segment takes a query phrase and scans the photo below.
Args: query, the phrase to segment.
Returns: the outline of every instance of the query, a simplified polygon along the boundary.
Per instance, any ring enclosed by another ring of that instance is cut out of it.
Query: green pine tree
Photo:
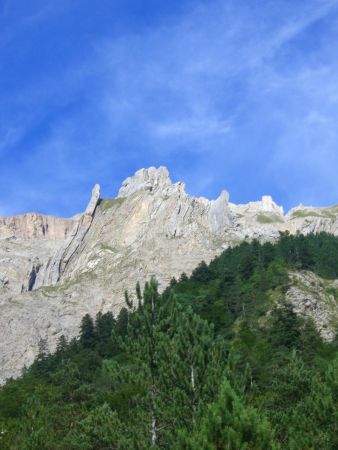
[[[95,344],[95,333],[94,322],[92,318],[89,314],[86,314],[83,318],[81,322],[80,329],[80,341],[84,348],[93,348]]]
[[[198,423],[193,433],[185,431],[180,432],[178,441],[175,448],[179,450],[272,450],[280,448],[274,441],[271,429],[266,419],[258,414],[256,410],[249,406],[245,406],[232,389],[228,381],[224,380],[221,386],[218,398],[212,403],[208,407]]]

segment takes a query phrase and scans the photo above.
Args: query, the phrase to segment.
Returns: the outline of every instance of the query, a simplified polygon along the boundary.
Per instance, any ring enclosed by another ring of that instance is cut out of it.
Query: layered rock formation
[[[335,336],[335,330],[338,320],[337,300],[333,294],[338,290],[338,280],[325,280],[311,272],[307,271],[290,273],[291,286],[286,294],[286,299],[293,304],[295,312],[300,315],[312,319],[323,338],[327,340],[333,340]]]
[[[123,291],[127,289],[132,292],[137,281],[142,283],[154,274],[163,289],[173,276],[178,277],[184,271],[190,273],[201,260],[209,261],[228,247],[246,239],[258,238],[264,241],[277,239],[280,231],[300,232],[325,231],[338,235],[338,208],[307,208],[300,206],[284,216],[282,208],[275,204],[270,196],[264,196],[262,200],[244,205],[230,204],[228,192],[223,191],[218,199],[195,198],[187,194],[183,183],[172,183],[167,170],[162,167],[158,169],[153,168],[139,170],[134,176],[125,179],[116,199],[100,199],[99,186],[94,187],[91,199],[85,212],[70,219],[59,219],[35,214],[0,219],[0,360],[1,380],[19,374],[22,367],[31,363],[37,353],[39,338],[47,338],[51,349],[55,348],[56,343],[61,334],[72,336],[77,334],[80,321],[84,314],[88,312],[93,315],[100,310],[118,311],[123,303]]]
[[[8,218],[0,217],[0,240],[12,238],[28,240],[42,240],[59,241],[67,238],[74,226],[74,220],[61,218],[33,213],[9,217]]]

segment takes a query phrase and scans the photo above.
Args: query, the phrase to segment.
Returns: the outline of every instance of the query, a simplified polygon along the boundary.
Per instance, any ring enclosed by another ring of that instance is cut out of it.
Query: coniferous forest
[[[79,337],[69,341],[61,336],[54,354],[47,353],[47,342],[41,341],[38,357],[19,379],[9,381],[0,389],[0,448],[23,450],[119,449],[230,450],[252,449],[333,450],[338,447],[338,366],[337,339],[329,343],[322,340],[313,323],[296,315],[291,304],[284,300],[290,281],[288,275],[289,270],[310,270],[324,279],[338,279],[338,238],[322,233],[308,236],[282,234],[277,244],[244,243],[227,250],[208,265],[202,262],[189,277],[182,273],[179,280],[172,279],[169,287],[159,295],[156,279],[150,280],[142,289],[137,283],[135,293],[126,293],[126,305],[115,318],[112,313],[99,314],[94,318],[87,315],[83,318]]]

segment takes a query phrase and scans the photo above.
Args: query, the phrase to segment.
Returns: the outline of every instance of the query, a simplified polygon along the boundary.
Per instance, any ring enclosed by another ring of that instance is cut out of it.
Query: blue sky
[[[123,179],[142,167],[166,165],[174,181],[185,180],[189,194],[216,198],[222,189],[229,190],[232,202],[243,203],[270,194],[287,209],[298,204],[326,205],[338,203],[338,0],[98,0],[0,0],[0,216],[30,211],[69,216],[84,209],[92,187],[96,182],[102,184],[102,197],[114,197]]]

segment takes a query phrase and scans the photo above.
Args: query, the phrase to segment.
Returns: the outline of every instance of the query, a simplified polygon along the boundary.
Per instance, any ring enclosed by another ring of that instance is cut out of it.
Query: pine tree
[[[133,303],[132,299],[130,299],[129,295],[127,290],[124,291],[125,302],[127,306],[131,311],[133,307]]]
[[[177,284],[178,283],[175,277],[171,278],[171,279],[169,284],[170,288],[174,288]]]
[[[132,414],[133,428],[139,436],[143,436],[144,448],[169,445],[174,442],[176,431],[180,426],[193,427],[200,407],[206,402],[212,400],[216,394],[219,380],[223,373],[224,350],[220,342],[214,340],[214,334],[212,328],[190,310],[185,311],[176,302],[173,296],[164,298],[158,294],[157,283],[154,279],[145,285],[142,307],[130,316],[130,322],[123,352],[133,361],[133,366],[122,367],[113,362],[105,364],[112,376],[114,390],[121,390],[125,386],[134,386],[135,396],[131,401],[134,406]]]
[[[152,279],[150,283],[146,283],[144,291],[142,308],[138,316],[135,317],[142,333],[141,344],[146,357],[145,362],[147,365],[147,374],[149,378],[149,383],[148,394],[151,418],[151,424],[149,424],[151,439],[151,445],[154,446],[158,444],[159,415],[158,394],[159,389],[158,382],[158,360],[157,347],[161,338],[158,334],[157,325],[159,320],[160,298],[156,280]],[[139,341],[136,346],[137,349]]]
[[[306,448],[335,449],[334,444],[338,431],[338,369],[338,359],[332,362],[322,376],[305,365],[297,351],[293,350],[292,354],[284,360],[284,364],[272,368],[271,379],[271,385],[266,394],[264,407],[272,424],[276,430],[276,435],[284,448],[302,450]]]
[[[221,340],[215,339],[213,328],[204,320],[192,312],[191,309],[184,310],[176,304],[174,307],[175,322],[171,317],[172,337],[170,344],[170,353],[169,357],[172,376],[167,379],[169,383],[168,387],[168,391],[173,398],[174,409],[179,407],[182,420],[184,416],[184,411],[188,412],[185,419],[193,425],[197,414],[201,405],[212,400],[216,396],[218,383],[224,372],[225,351],[224,346]],[[177,401],[178,397],[182,400],[180,406]]]
[[[127,329],[129,320],[129,314],[127,309],[123,307],[120,311],[118,315],[115,327],[115,333],[116,335],[121,337],[125,337],[127,333]]]
[[[81,334],[80,335],[80,341],[82,344],[84,348],[93,348],[95,344],[95,334],[94,323],[92,317],[88,314],[86,314],[83,318],[81,322],[80,329]]]
[[[20,421],[17,432],[13,437],[9,447],[11,449],[34,450],[51,448],[51,436],[47,424],[48,411],[46,411],[46,404],[33,394],[23,406],[24,415],[22,420]]]
[[[63,398],[65,402],[73,402],[76,398],[76,393],[78,389],[81,385],[81,375],[78,366],[73,362],[69,360],[64,360],[61,364],[57,371],[53,375],[52,379],[53,383],[60,386]]]
[[[95,326],[96,344],[96,348],[101,357],[105,357],[112,356],[114,349],[114,344],[111,338],[114,327],[116,322],[112,313],[110,312],[103,314],[100,312],[96,315]]]
[[[67,448],[67,450],[81,450],[104,449],[108,449],[125,450],[131,448],[132,443],[129,441],[126,429],[119,420],[117,415],[106,403],[93,410],[83,419],[76,423],[75,427],[67,435],[62,443],[62,448]]]
[[[301,320],[294,311],[293,307],[290,303],[282,302],[273,309],[271,316],[271,322],[270,339],[273,346],[278,347],[285,347],[289,349],[298,347],[301,334],[300,328],[302,322]]]
[[[34,363],[33,364],[32,369],[38,376],[45,377],[48,371],[48,367],[47,363],[49,354],[48,351],[48,344],[47,339],[41,338],[40,339],[38,345],[38,354]]]
[[[179,280],[180,283],[184,283],[184,282],[188,281],[188,277],[185,272],[183,272],[180,277]]]
[[[106,370],[111,373],[114,390],[122,390],[124,386],[133,386],[134,396],[132,400],[134,407],[130,420],[132,420],[133,439],[138,441],[138,445],[129,449],[146,449],[157,446],[160,438],[161,418],[164,408],[160,401],[159,370],[159,347],[165,336],[158,326],[160,322],[160,298],[157,288],[157,283],[153,278],[150,283],[146,283],[144,290],[142,307],[130,315],[131,323],[127,326],[128,333],[124,341],[123,350],[133,360],[133,366],[119,366],[113,361],[104,363]],[[117,322],[116,333],[118,329],[120,316]]]
[[[67,338],[63,335],[62,334],[58,340],[55,354],[54,363],[55,363],[53,367],[56,368],[58,364],[59,364],[66,358],[68,347],[68,343]]]
[[[194,281],[198,282],[203,283],[210,281],[211,277],[211,274],[209,268],[205,262],[206,261],[202,261],[198,266],[192,273],[191,279]]]
[[[137,282],[136,287],[136,295],[139,302],[139,305],[142,300],[142,296],[140,284],[141,283]]]
[[[244,405],[232,389],[228,381],[224,380],[221,386],[219,396],[214,402],[210,404],[202,417],[193,433],[185,431],[179,432],[179,439],[175,446],[177,450],[269,450],[279,449],[278,445],[274,442],[272,433],[268,422],[255,411],[252,407]]]
[[[67,343],[67,338],[63,335],[62,334],[58,340],[57,345],[57,353],[64,353],[67,347],[68,341]]]

